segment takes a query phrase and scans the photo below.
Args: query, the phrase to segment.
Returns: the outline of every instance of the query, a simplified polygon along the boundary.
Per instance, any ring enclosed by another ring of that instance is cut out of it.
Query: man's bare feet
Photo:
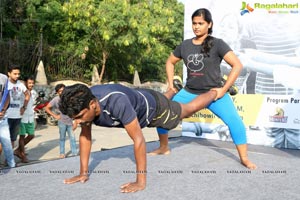
[[[28,163],[29,161],[25,155],[24,154],[21,160],[22,163]]]
[[[169,155],[171,152],[169,148],[159,148],[151,152],[147,153],[147,155],[155,156],[158,155]]]
[[[14,152],[14,155],[18,157],[21,161],[23,163],[28,163],[29,162],[25,154],[26,153],[20,152],[20,151],[16,149]]]
[[[19,153],[20,153],[17,148],[15,151],[14,149],[14,155],[18,157],[19,158],[20,158]]]
[[[241,160],[241,163],[246,167],[252,170],[257,169],[257,166],[249,160],[247,159],[249,158],[245,158]]]

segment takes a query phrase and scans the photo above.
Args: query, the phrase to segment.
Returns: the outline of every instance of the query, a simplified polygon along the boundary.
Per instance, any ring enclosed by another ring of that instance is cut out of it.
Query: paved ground
[[[79,156],[75,157],[38,163],[7,170],[0,170],[1,190],[1,199],[18,200],[46,200],[85,199],[94,200],[102,199],[109,200],[124,199],[129,200],[144,199],[164,199],[168,200],[185,199],[204,199],[227,200],[237,199],[256,200],[272,200],[276,199],[293,200],[299,200],[300,161],[299,150],[281,149],[250,144],[248,154],[252,161],[258,165],[258,170],[249,170],[241,165],[235,146],[232,142],[225,142],[214,140],[197,139],[189,137],[178,137],[169,141],[172,152],[169,156],[147,156],[147,186],[145,190],[132,194],[120,194],[120,185],[135,180],[135,164],[132,145],[105,151],[99,151],[92,154],[89,165],[90,179],[86,184],[75,184],[67,185],[63,184],[63,180],[77,175],[79,168]],[[36,145],[27,149],[29,159],[41,159],[51,154],[56,159],[58,152],[57,129],[50,128],[37,131]],[[132,143],[121,129],[98,128],[94,132],[94,151],[101,148],[112,147]],[[145,136],[149,141],[151,137],[156,137],[155,130],[145,128]],[[147,142],[147,149],[154,149],[159,142]],[[47,140],[42,140],[38,143],[40,139],[52,136]]]
[[[19,166],[41,162],[50,161],[48,160],[58,159],[59,153],[59,135],[57,126],[39,125],[36,130],[35,137],[26,147],[27,156],[29,163],[25,164],[20,162],[20,158],[19,160],[16,156],[15,159],[18,165]],[[98,127],[93,124],[92,131],[92,152],[99,151],[102,149],[109,149],[129,145],[134,143],[132,141],[129,137],[124,129],[118,128],[110,128]],[[143,131],[146,142],[157,141],[158,139],[155,128],[144,128]],[[169,137],[175,137],[181,135],[181,131],[179,127],[170,132]],[[66,152],[67,156],[70,155],[70,145],[68,137],[65,144]],[[0,159],[0,168],[4,167],[4,157],[2,152]],[[77,142],[77,146],[80,143],[78,142],[80,131],[80,127],[75,132]]]

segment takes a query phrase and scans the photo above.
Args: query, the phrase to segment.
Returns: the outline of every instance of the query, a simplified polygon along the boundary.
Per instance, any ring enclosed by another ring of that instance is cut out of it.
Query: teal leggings
[[[228,127],[233,141],[235,145],[245,144],[247,143],[246,136],[246,130],[244,124],[235,107],[229,94],[227,92],[224,96],[216,101],[214,101],[206,108],[208,109],[222,120]],[[181,89],[173,98],[172,100],[181,103],[185,104],[188,103],[198,96],[198,95],[189,92],[184,89]],[[157,132],[160,134],[166,134],[169,132],[166,130],[161,128],[157,128]]]

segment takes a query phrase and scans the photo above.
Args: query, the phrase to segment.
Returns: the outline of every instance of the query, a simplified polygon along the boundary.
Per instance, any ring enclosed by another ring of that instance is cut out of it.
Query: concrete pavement
[[[15,156],[16,161],[18,166],[21,166],[41,162],[58,159],[59,153],[59,137],[58,126],[38,125],[35,133],[35,137],[25,148],[29,162],[30,163],[21,163],[19,158]],[[99,151],[106,149],[110,149],[133,144],[131,139],[123,128],[110,128],[100,127],[93,125],[92,130],[92,152]],[[144,128],[143,132],[146,142],[156,141],[158,140],[158,136],[155,128]],[[176,137],[181,135],[181,129],[178,125],[178,127],[170,132],[169,137]],[[68,136],[66,140],[65,147],[67,157],[71,155],[70,146]],[[75,130],[75,135],[78,147],[79,141],[80,127]],[[2,152],[0,159],[0,168],[4,167],[4,157]],[[15,148],[16,148],[18,144],[16,141]]]

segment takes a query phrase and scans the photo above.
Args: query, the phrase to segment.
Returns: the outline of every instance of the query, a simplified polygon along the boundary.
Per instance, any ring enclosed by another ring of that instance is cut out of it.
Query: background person
[[[8,121],[9,127],[12,146],[14,149],[14,143],[17,139],[20,129],[22,115],[23,115],[27,107],[28,102],[30,98],[30,95],[25,85],[19,80],[20,76],[20,67],[16,65],[10,65],[8,68],[8,75],[9,79],[8,84],[8,89],[10,92],[10,103],[9,107],[7,111]]]
[[[21,159],[21,162],[25,163],[29,162],[28,161],[25,151],[25,147],[34,137],[35,130],[34,113],[34,104],[37,97],[37,92],[33,89],[34,85],[35,82],[33,77],[26,77],[24,81],[25,81],[26,88],[27,88],[30,94],[30,99],[27,105],[27,107],[22,117],[19,135],[19,144],[18,148],[14,151],[14,154]]]
[[[10,98],[8,88],[7,86],[8,82],[8,77],[5,75],[0,73],[0,144],[3,150],[6,161],[9,167],[15,167],[16,163],[15,163],[11,141],[10,137],[9,128],[7,120],[7,112],[6,114],[9,104]]]
[[[58,120],[59,134],[59,148],[60,153],[59,158],[65,158],[65,148],[66,134],[67,132],[70,142],[70,147],[72,156],[76,156],[78,153],[75,136],[73,132],[73,124],[72,119],[65,115],[60,112],[58,108],[59,108],[60,96],[66,86],[63,84],[57,84],[55,87],[55,91],[57,94],[57,96],[53,98],[45,108],[46,112]]]

